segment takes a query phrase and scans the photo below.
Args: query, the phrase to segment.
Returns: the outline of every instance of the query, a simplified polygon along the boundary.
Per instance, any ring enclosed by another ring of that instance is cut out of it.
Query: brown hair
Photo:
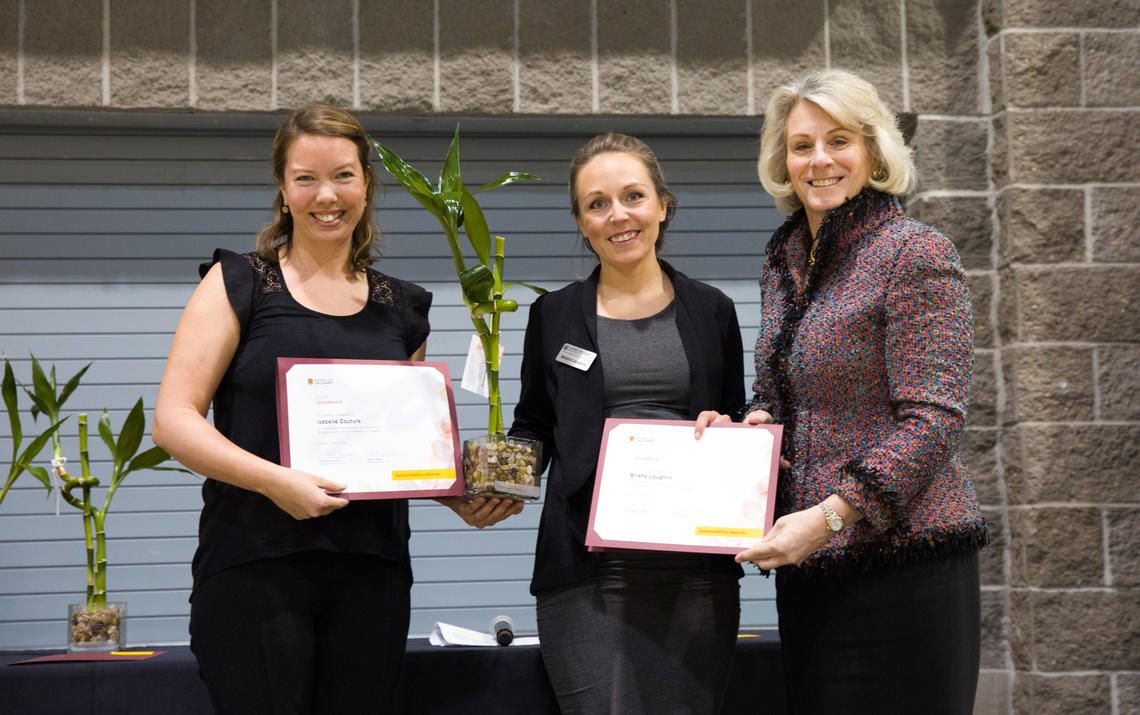
[[[367,135],[359,121],[344,109],[321,103],[311,103],[291,115],[282,122],[275,137],[272,158],[274,179],[279,188],[284,182],[284,172],[288,151],[296,140],[304,134],[344,138],[355,144],[365,181],[365,205],[361,219],[353,230],[349,260],[346,270],[350,273],[362,272],[373,263],[379,231],[373,220],[374,210],[375,173],[368,160],[371,149]],[[284,201],[279,189],[275,192],[273,221],[262,229],[256,238],[256,249],[260,256],[271,263],[277,263],[279,248],[287,254],[292,242],[293,219],[291,214],[282,212]]]
[[[580,215],[576,194],[578,174],[587,163],[600,154],[609,153],[620,153],[632,155],[641,161],[647,170],[657,196],[666,202],[666,214],[664,220],[659,223],[659,234],[655,243],[655,249],[660,250],[664,240],[665,231],[676,211],[677,201],[665,181],[662,169],[654,153],[645,142],[633,136],[611,132],[593,137],[577,151],[571,161],[569,171],[569,193],[572,213],[576,219]],[[592,250],[587,240],[585,245]]]

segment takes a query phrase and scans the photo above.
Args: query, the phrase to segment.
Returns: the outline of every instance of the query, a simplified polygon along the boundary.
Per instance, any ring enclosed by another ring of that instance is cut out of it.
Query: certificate
[[[277,358],[277,391],[278,425],[282,465],[346,483],[349,487],[339,495],[349,499],[415,498],[460,495],[464,493],[454,397],[446,363],[429,362]]]
[[[589,550],[633,549],[735,554],[749,547],[772,527],[780,440],[783,428],[778,425],[725,424],[708,426],[700,440],[693,438],[693,421],[652,420],[622,420],[606,419],[586,540]]]

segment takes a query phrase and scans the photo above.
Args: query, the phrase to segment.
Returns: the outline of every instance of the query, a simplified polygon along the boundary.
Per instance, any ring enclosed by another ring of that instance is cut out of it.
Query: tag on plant
[[[478,335],[471,335],[471,339],[464,369],[461,384],[462,388],[486,398],[489,394],[484,350]],[[499,360],[501,365],[505,350],[501,341],[499,347]]]

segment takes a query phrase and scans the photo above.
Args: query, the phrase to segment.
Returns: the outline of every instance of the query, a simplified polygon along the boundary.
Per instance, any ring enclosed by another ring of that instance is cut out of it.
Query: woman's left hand
[[[435,500],[452,509],[458,515],[469,525],[481,529],[495,524],[511,516],[519,513],[523,510],[524,502],[515,499],[478,497],[469,500],[463,497],[444,497]]]
[[[764,569],[770,569],[789,564],[799,565],[809,556],[829,541],[831,537],[823,511],[817,505],[808,509],[788,514],[778,519],[771,530],[751,548],[736,555],[735,560],[738,564],[750,561]]]

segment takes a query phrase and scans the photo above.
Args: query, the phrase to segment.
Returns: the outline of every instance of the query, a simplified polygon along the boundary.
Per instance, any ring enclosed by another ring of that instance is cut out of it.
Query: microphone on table
[[[499,646],[506,646],[510,645],[514,637],[514,625],[512,620],[509,616],[503,615],[494,617],[491,623],[491,632]]]

